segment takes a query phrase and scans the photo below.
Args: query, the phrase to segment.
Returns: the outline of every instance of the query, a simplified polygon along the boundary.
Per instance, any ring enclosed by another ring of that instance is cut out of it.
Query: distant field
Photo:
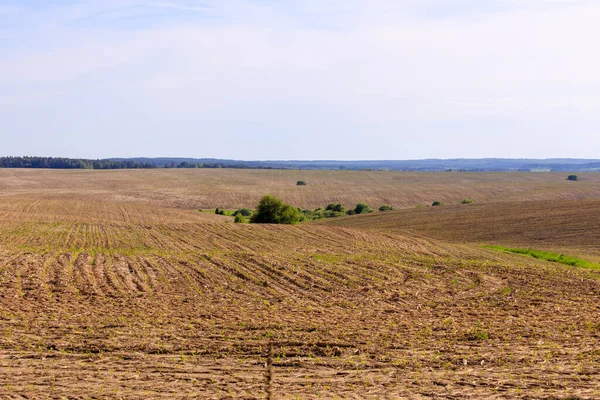
[[[359,201],[366,201],[373,207],[390,204],[398,208],[413,208],[419,205],[429,205],[436,199],[448,204],[456,204],[467,197],[481,203],[532,200],[572,200],[600,198],[600,173],[580,173],[580,182],[568,182],[564,173],[439,173],[257,170],[218,169],[114,170],[110,171],[62,170],[0,169],[0,199],[49,200],[133,204],[164,208],[197,209],[254,207],[262,195],[269,193],[280,197],[294,206],[305,208],[323,207],[332,202],[339,202],[351,208]],[[306,181],[308,186],[295,186],[298,180]]]
[[[0,219],[6,222],[10,221],[25,222],[82,222],[95,223],[99,222],[121,224],[149,224],[211,222],[223,222],[228,220],[210,213],[203,213],[193,210],[163,207],[155,207],[129,202],[114,202],[75,200],[65,195],[65,199],[57,200],[26,198],[28,199],[0,197]]]
[[[600,257],[600,198],[599,200],[515,202],[475,204],[423,208],[355,216],[323,221],[325,225],[365,229],[374,229],[379,231],[430,237],[455,242],[485,244],[500,244],[509,246],[538,248],[548,250],[570,248]]]
[[[43,170],[0,170],[0,397],[5,398],[256,399],[266,397],[267,347],[273,343],[273,398],[462,398],[531,399],[600,398],[600,307],[600,270],[575,267],[481,247],[485,244],[579,252],[600,259],[600,175],[580,174],[581,182],[566,182],[564,174],[494,174],[230,170],[52,171]],[[385,203],[405,209],[290,226],[234,224],[232,218],[197,211],[201,209],[252,207],[265,192],[279,195],[292,204],[312,208],[338,200],[350,207],[362,199],[375,207]],[[416,208],[437,199],[454,205],[464,198],[475,198],[476,204]],[[296,186],[296,180],[307,180],[308,186]]]

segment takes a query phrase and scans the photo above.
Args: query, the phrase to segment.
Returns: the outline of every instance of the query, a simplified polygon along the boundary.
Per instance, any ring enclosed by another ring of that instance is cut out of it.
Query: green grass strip
[[[563,264],[577,267],[595,269],[600,269],[600,265],[578,258],[550,252],[528,249],[509,248],[501,246],[483,246],[483,247],[495,250],[519,254],[534,257],[534,258]]]

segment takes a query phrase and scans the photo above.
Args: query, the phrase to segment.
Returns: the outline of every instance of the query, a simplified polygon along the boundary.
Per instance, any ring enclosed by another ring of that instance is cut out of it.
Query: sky
[[[249,160],[299,159],[306,160],[329,159],[352,160],[505,157],[509,158],[600,157],[600,0],[100,0],[0,0],[0,156],[36,155],[93,158],[116,157],[207,157]]]

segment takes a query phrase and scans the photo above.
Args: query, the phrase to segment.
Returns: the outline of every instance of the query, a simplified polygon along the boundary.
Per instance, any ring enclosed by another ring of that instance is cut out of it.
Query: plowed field
[[[146,398],[227,397],[257,398],[265,395],[264,366],[268,342],[273,341],[275,352],[273,385],[275,398],[312,397],[342,397],[429,396],[524,397],[533,393],[546,396],[568,393],[597,397],[600,356],[597,297],[600,293],[598,272],[552,266],[516,256],[388,234],[305,225],[296,227],[201,224],[132,226],[56,223],[2,226],[0,264],[1,311],[0,394],[7,395]]]
[[[320,223],[325,225],[386,232],[432,237],[452,242],[494,245],[498,244],[516,247],[528,247],[589,256],[600,262],[600,199],[572,201],[538,201],[490,203],[421,208],[363,215],[347,218],[330,219]]]
[[[26,192],[7,188],[0,199],[0,398],[51,398],[180,399],[265,398],[267,394],[268,346],[272,345],[272,398],[498,398],[592,399],[600,397],[600,271],[576,268],[481,248],[478,244],[437,233],[432,222],[427,230],[405,229],[396,221],[404,212],[380,214],[370,218],[391,218],[392,225],[374,226],[360,216],[337,220],[347,226],[304,224],[293,226],[233,225],[231,218],[199,213],[172,203],[95,197],[84,188],[78,193],[59,199],[55,189]],[[576,232],[568,217],[592,203],[583,203],[566,212],[560,225]],[[458,220],[472,219],[474,227],[485,223],[486,219],[476,212],[463,214]],[[131,189],[116,181],[110,193],[122,193]],[[581,229],[593,240],[593,219]],[[541,225],[527,218],[532,230],[543,236]],[[86,183],[92,191],[105,184]],[[439,215],[440,224],[453,216]],[[153,197],[168,196],[160,189]]]
[[[346,208],[354,207],[358,201],[365,201],[375,208],[388,203],[398,208],[413,208],[419,205],[430,205],[435,199],[448,204],[457,204],[465,198],[473,199],[479,203],[489,202],[600,199],[600,173],[580,173],[578,182],[567,181],[565,173],[432,173],[377,171],[306,171],[207,169],[112,170],[106,171],[80,170],[65,170],[0,169],[0,197],[15,199],[73,201],[81,203],[99,203],[133,204],[164,208],[201,209],[254,207],[265,193],[273,194],[298,207],[307,208],[325,207],[329,202],[342,203]],[[54,207],[56,217],[62,215],[63,207]],[[297,180],[305,180],[307,186],[296,186]]]

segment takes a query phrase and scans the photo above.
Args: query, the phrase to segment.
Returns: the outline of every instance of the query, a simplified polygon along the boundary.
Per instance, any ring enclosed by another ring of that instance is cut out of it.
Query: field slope
[[[264,394],[264,361],[269,339],[276,347],[274,391],[282,398],[322,396],[365,397],[432,395],[520,398],[528,393],[555,395],[566,393],[597,397],[600,354],[597,298],[600,293],[597,272],[557,266],[512,255],[396,235],[317,226],[242,226],[230,224],[114,225],[67,223],[4,225],[0,240],[0,330],[0,393],[61,396],[93,395],[99,397],[153,398],[224,397],[257,398]]]
[[[529,247],[549,250],[579,252],[600,258],[600,199],[584,200],[544,201],[525,201],[458,205],[438,207],[426,207],[326,220],[319,223],[329,226],[347,227],[428,237],[456,243],[469,243],[483,245],[502,245],[516,247]]]

